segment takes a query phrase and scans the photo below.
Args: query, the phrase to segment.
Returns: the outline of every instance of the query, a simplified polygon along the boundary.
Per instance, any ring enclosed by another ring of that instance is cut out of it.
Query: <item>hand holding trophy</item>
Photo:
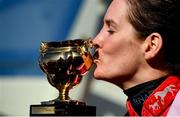
[[[59,91],[59,97],[53,100],[44,102],[41,102],[41,105],[31,105],[30,110],[30,114],[31,116],[36,115],[34,116],[41,115],[39,116],[48,115],[80,115],[95,115],[96,111],[95,107],[93,106],[88,106],[83,102],[78,102],[80,101],[70,99],[69,95],[69,90],[80,83],[84,74],[90,69],[93,63],[93,60],[91,55],[89,49],[93,47],[92,41],[91,39],[85,40],[79,39],[75,39],[77,40],[68,40],[60,42],[42,42],[40,48],[40,54],[38,62],[41,69],[47,76],[48,82]]]

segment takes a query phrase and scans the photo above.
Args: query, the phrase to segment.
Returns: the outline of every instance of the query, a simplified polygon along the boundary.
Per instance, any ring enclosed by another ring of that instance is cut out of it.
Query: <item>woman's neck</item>
[[[126,90],[137,85],[147,82],[161,78],[166,76],[171,73],[171,72],[167,70],[168,71],[155,69],[144,70],[146,69],[142,70],[140,71],[142,72],[137,73],[133,76],[132,77],[130,80],[125,81],[122,83],[121,83],[120,87],[124,90]]]

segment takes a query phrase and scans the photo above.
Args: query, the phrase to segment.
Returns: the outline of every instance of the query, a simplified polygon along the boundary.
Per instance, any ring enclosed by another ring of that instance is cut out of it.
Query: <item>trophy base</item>
[[[79,101],[74,101],[69,103],[65,102],[56,102],[53,104],[48,104],[34,105],[30,105],[30,116],[96,116],[96,108],[95,106],[91,106],[85,105],[86,104],[82,102],[80,103],[75,103],[73,102],[77,102]]]

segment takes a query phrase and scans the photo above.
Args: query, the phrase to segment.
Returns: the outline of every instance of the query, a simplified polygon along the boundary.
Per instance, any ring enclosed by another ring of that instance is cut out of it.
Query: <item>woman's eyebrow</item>
[[[113,20],[111,19],[105,19],[104,22],[109,26],[107,27],[111,26],[115,28],[119,25]]]

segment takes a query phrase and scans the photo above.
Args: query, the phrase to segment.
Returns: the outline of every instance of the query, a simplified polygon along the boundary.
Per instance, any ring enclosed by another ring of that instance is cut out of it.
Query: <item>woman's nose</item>
[[[102,38],[99,33],[93,40],[93,44],[95,48],[100,48],[102,45],[102,39],[100,38]]]

